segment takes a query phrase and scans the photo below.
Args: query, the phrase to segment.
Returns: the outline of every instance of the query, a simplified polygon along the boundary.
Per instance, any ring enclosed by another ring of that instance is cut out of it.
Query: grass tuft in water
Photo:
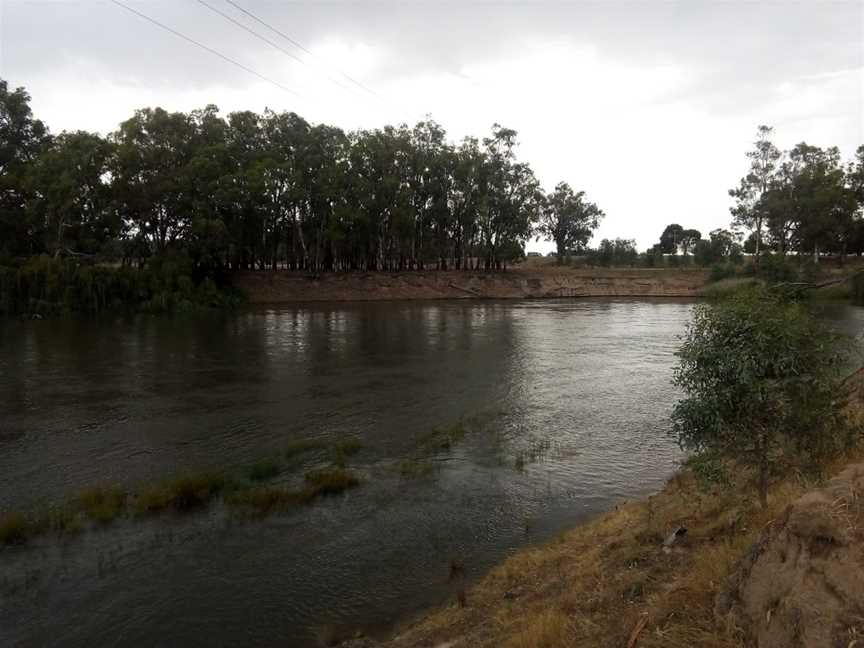
[[[336,466],[340,468],[345,468],[348,462],[348,458],[358,453],[364,447],[363,443],[356,439],[346,439],[335,443],[330,447],[331,462]]]
[[[135,509],[141,513],[155,513],[167,510],[182,512],[198,508],[206,504],[222,490],[226,483],[224,475],[218,472],[206,472],[183,475],[157,483],[143,491],[135,501]]]
[[[328,444],[322,440],[306,438],[308,439],[299,439],[289,442],[284,451],[285,459],[289,459],[314,451],[325,450]]]
[[[305,478],[308,490],[315,495],[329,495],[341,493],[345,491],[360,485],[360,480],[353,472],[336,467],[310,471],[305,474]]]
[[[10,512],[0,514],[0,544],[13,545],[25,543],[32,534],[33,529],[25,515],[18,512]]]
[[[233,492],[225,496],[225,504],[231,508],[253,516],[263,516],[273,513],[286,511],[296,506],[310,502],[314,497],[314,493],[307,494],[305,489],[301,491],[294,491],[281,487],[272,487],[262,486]]]
[[[53,506],[44,511],[39,514],[38,519],[35,525],[38,532],[49,531],[61,534],[71,534],[80,532],[83,528],[80,515],[72,506],[64,505],[59,506]]]
[[[90,519],[103,524],[111,522],[125,511],[127,493],[118,487],[94,487],[81,492],[75,500],[76,507]],[[61,517],[60,522],[64,522]]]
[[[434,428],[431,432],[420,438],[420,445],[432,451],[444,451],[448,450],[465,436],[467,430],[464,423],[460,422],[447,426]]]
[[[417,478],[426,476],[432,473],[435,468],[431,462],[420,459],[405,459],[398,463],[398,470],[401,476],[405,478]]]
[[[257,482],[270,480],[280,474],[281,468],[277,462],[271,459],[263,459],[247,467],[244,472],[245,475],[249,480]]]

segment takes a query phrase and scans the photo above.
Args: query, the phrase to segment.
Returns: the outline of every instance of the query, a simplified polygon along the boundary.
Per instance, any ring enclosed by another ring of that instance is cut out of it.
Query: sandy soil
[[[602,296],[625,297],[697,297],[708,278],[704,270],[676,269],[553,269],[517,270],[497,273],[465,272],[339,273],[316,275],[279,271],[244,272],[234,275],[233,284],[246,292],[251,303],[283,303],[317,301],[352,301],[434,299],[507,299],[562,298]]]

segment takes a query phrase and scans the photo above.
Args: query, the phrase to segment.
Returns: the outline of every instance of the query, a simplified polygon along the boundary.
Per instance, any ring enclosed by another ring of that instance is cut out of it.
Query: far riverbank
[[[699,297],[710,275],[705,269],[557,268],[539,270],[516,270],[504,272],[431,271],[427,272],[319,274],[315,275],[278,271],[242,272],[233,276],[232,284],[244,292],[250,303],[290,303],[316,301],[366,301],[391,300],[468,299],[517,299],[605,297]]]

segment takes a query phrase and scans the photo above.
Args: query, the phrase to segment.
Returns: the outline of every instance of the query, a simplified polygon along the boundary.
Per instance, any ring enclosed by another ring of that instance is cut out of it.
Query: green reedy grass
[[[156,513],[168,510],[173,510],[179,512],[186,511],[201,507],[206,504],[221,491],[226,484],[226,477],[221,472],[204,472],[178,476],[155,484],[142,491],[134,501],[134,509],[140,513]]]
[[[435,466],[431,462],[421,459],[406,459],[399,462],[397,467],[401,476],[405,478],[417,478],[429,475],[435,470]]]
[[[360,485],[360,480],[353,472],[336,467],[308,471],[305,475],[305,480],[308,488],[312,489],[315,495],[326,495],[337,494]]]
[[[334,443],[330,448],[331,463],[340,468],[346,468],[349,457],[354,455],[364,448],[364,444],[358,440],[354,439],[346,439]]]
[[[77,509],[89,518],[100,523],[108,523],[125,512],[128,494],[122,489],[115,487],[95,487],[84,490],[79,494],[74,503]]]
[[[284,455],[286,459],[291,459],[310,452],[323,450],[327,448],[327,442],[322,440],[306,438],[294,440],[288,443],[284,451]]]
[[[10,512],[0,514],[0,544],[10,545],[19,544],[24,544],[35,531],[25,515],[18,512]]]
[[[280,474],[282,468],[275,460],[269,459],[263,459],[247,467],[244,472],[247,479],[257,482],[270,480]]]
[[[227,494],[224,499],[226,506],[248,515],[263,516],[278,512],[283,512],[299,505],[311,502],[314,496],[307,493],[305,489],[298,491],[282,487],[262,486],[238,491]]]
[[[431,451],[444,451],[448,450],[465,436],[467,430],[465,426],[461,421],[447,426],[434,428],[431,432],[420,438],[419,445]]]

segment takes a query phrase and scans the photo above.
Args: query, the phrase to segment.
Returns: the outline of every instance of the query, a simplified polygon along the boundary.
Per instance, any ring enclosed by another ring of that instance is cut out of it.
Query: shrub
[[[792,454],[800,457],[822,455],[837,449],[845,438],[840,375],[846,359],[842,339],[802,306],[765,287],[750,287],[714,303],[697,306],[683,344],[678,352],[679,364],[675,371],[674,382],[686,395],[673,408],[673,432],[682,448],[699,453],[708,452],[756,470],[760,501],[765,505],[769,478],[783,466],[783,457]]]

